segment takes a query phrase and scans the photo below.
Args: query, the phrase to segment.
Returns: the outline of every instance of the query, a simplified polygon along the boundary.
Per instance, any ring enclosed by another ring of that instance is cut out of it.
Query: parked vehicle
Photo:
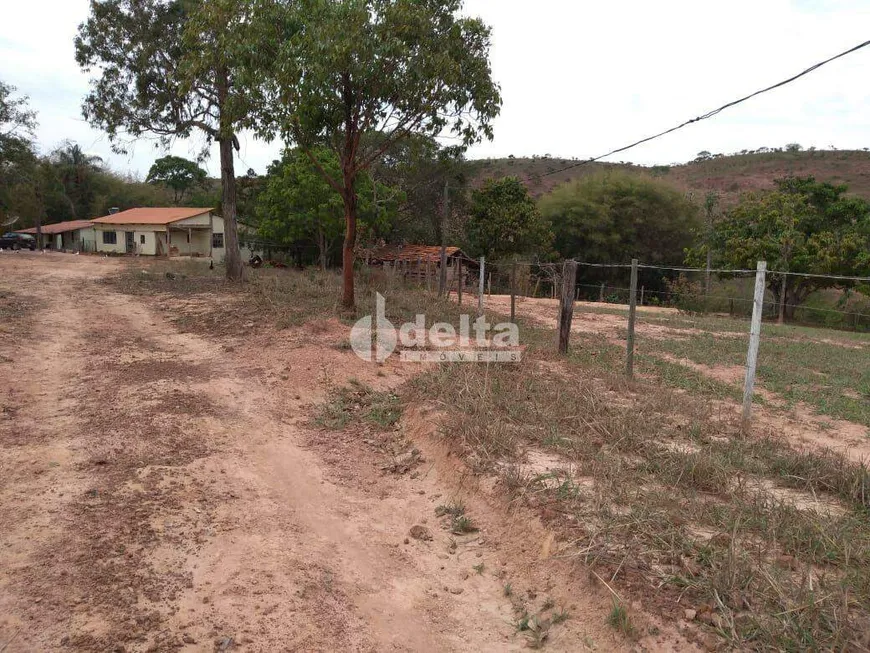
[[[11,249],[13,250],[28,249],[32,251],[36,249],[37,242],[35,237],[29,234],[23,234],[10,232],[0,236],[0,249]]]

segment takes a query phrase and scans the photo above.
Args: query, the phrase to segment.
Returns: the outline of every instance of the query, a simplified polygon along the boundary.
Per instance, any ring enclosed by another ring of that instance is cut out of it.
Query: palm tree
[[[69,204],[74,219],[87,217],[90,212],[94,197],[94,191],[92,181],[93,173],[102,170],[103,160],[100,156],[86,154],[78,144],[67,141],[53,153],[51,159],[63,187],[64,195]]]

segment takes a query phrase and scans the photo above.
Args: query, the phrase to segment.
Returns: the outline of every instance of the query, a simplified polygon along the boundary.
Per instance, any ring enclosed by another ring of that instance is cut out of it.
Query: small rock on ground
[[[421,525],[416,525],[411,528],[409,533],[411,537],[417,540],[424,541],[431,541],[433,537],[430,531],[425,527]]]

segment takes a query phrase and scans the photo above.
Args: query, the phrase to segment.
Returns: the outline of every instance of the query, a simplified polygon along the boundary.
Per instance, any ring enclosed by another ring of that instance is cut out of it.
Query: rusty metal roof
[[[147,207],[131,209],[114,214],[98,218],[92,221],[96,224],[112,224],[116,225],[135,224],[164,225],[200,215],[215,210],[211,208],[167,207]]]
[[[384,246],[373,249],[370,253],[370,260],[382,261],[439,262],[440,258],[441,246],[413,245],[406,245],[404,246]],[[468,259],[459,247],[451,246],[445,248],[447,257],[451,257],[460,256]]]
[[[42,225],[41,229],[42,235],[53,235],[81,229],[91,228],[93,225],[90,220],[74,220],[50,224]],[[16,233],[36,234],[38,230],[34,227],[26,229],[16,230]]]

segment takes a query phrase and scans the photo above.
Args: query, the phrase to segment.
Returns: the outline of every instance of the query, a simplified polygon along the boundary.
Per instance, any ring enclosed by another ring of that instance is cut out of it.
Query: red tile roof
[[[386,246],[373,249],[369,255],[370,260],[383,261],[410,261],[414,262],[421,260],[424,262],[436,262],[440,261],[441,246],[409,245],[403,246]],[[459,247],[451,247],[446,247],[446,256],[450,257],[458,255],[464,258],[467,258]]]
[[[96,224],[116,224],[120,225],[129,224],[165,225],[213,211],[214,209],[208,208],[170,207],[166,208],[149,207],[145,208],[135,208],[92,220]]]
[[[91,220],[74,220],[57,223],[42,225],[41,229],[42,235],[53,235],[81,229],[91,228],[93,226]],[[16,230],[16,233],[37,234],[36,227],[20,230]]]

